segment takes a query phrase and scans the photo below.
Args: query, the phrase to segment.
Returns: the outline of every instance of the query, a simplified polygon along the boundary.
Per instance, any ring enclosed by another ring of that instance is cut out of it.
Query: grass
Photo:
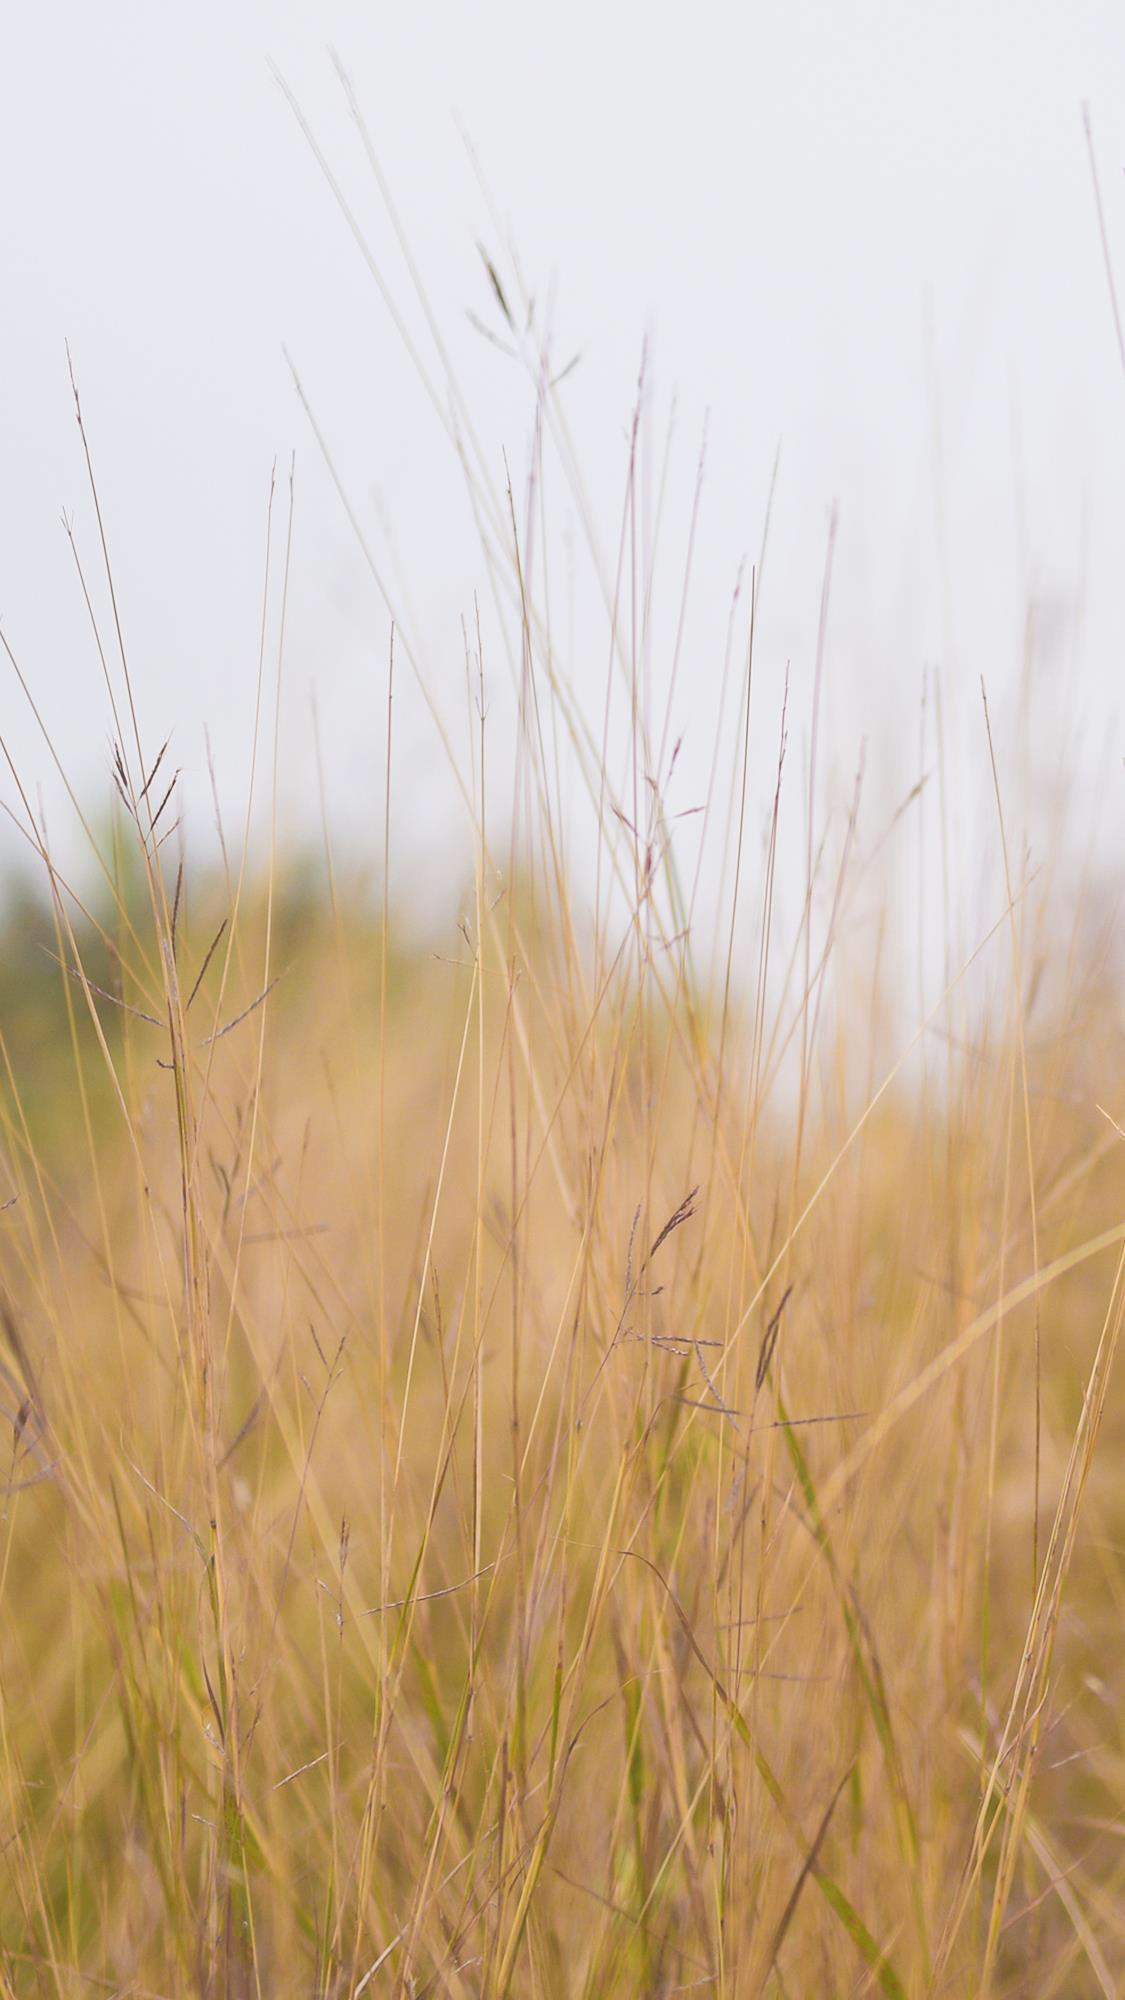
[[[618,575],[606,585],[610,664],[603,719],[586,721],[559,666],[546,597],[506,490],[493,491],[458,433],[515,664],[515,750],[494,770],[479,626],[466,643],[470,730],[463,755],[442,735],[468,811],[462,924],[413,943],[395,906],[393,680],[413,667],[401,630],[388,660],[384,836],[373,890],[327,850],[315,893],[287,868],[276,814],[264,864],[248,861],[251,813],[212,877],[171,858],[176,792],[136,723],[126,641],[98,633],[115,717],[117,805],[91,893],[64,880],[28,810],[48,894],[8,931],[0,1061],[0,1419],[6,1439],[0,1552],[0,1993],[14,1995],[506,1996],[1119,1995],[1125,1958],[1122,1400],[1113,1372],[1124,1301],[1121,1136],[1108,1118],[1121,1049],[1113,955],[1066,882],[1019,875],[1003,741],[992,756],[999,830],[988,921],[914,1024],[902,1027],[910,939],[859,801],[825,811],[813,746],[790,842],[786,723],[760,731],[749,709],[757,578],[737,614],[748,644],[736,728],[721,724],[706,815],[721,914],[707,923],[668,805],[673,727],[649,727],[650,686],[623,607],[645,589],[633,555],[634,454]],[[540,437],[570,447],[515,276],[488,267],[504,327],[532,349]],[[264,639],[258,712],[279,706],[288,554],[274,557],[265,597],[280,626],[276,698]],[[929,793],[916,786],[890,842],[921,841]],[[751,770],[772,772],[760,863]]]

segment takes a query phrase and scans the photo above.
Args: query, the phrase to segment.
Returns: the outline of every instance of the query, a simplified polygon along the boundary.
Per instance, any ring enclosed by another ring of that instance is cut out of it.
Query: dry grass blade
[[[778,1304],[768,1323],[760,1348],[755,1374],[755,1391],[760,1392],[766,1380],[773,1358],[779,1333],[782,1315],[794,1287],[790,1284],[786,1287]]]
[[[227,927],[229,919],[224,916],[205,953],[197,975],[185,1004],[185,1014],[189,1011],[194,1000],[199,991],[216,949]]]
[[[73,979],[87,991],[105,1000],[127,1014],[157,1028],[165,1028],[168,1024],[157,1017],[131,1005],[90,979],[81,968],[66,966],[61,958],[44,945],[40,948]]]
[[[278,973],[248,1006],[205,1038],[203,1045],[208,1046],[224,1037],[246,1021],[250,1016],[258,1010],[284,977],[284,973]]]
[[[765,1972],[767,1977],[774,1967],[791,1924],[803,1889],[809,1877],[815,1873],[821,1848],[840,1798],[853,1773],[851,1768],[845,1771],[825,1809],[812,1843],[800,1869],[769,1945],[765,1960]]]

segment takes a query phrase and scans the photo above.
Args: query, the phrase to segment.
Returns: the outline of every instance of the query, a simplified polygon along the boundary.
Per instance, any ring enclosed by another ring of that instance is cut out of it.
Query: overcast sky
[[[316,811],[309,703],[315,690],[334,814],[353,837],[378,826],[388,620],[295,392],[288,351],[439,700],[455,706],[463,678],[460,622],[487,581],[456,458],[277,78],[284,79],[312,127],[411,327],[427,337],[329,50],[347,69],[466,392],[495,489],[526,479],[533,399],[526,377],[468,318],[499,326],[476,243],[502,262],[507,233],[542,312],[550,298],[557,363],[581,357],[561,390],[609,561],[619,534],[628,426],[643,342],[649,353],[650,460],[658,464],[673,398],[677,413],[654,676],[663,686],[702,427],[711,416],[689,642],[672,727],[686,733],[684,807],[707,765],[727,612],[740,559],[758,554],[772,468],[781,453],[761,614],[762,773],[768,775],[785,664],[806,723],[830,508],[839,506],[825,705],[830,765],[850,775],[861,740],[914,776],[922,669],[946,676],[951,725],[980,750],[979,676],[1002,706],[1016,686],[1030,601],[1046,709],[1065,697],[1091,771],[1115,721],[1125,642],[1125,392],[1103,267],[1080,107],[1089,101],[1110,234],[1125,286],[1125,9],[1102,4],[773,0],[763,5],[515,4],[199,4],[190,9],[9,0],[1,17],[0,617],[69,775],[94,811],[107,797],[111,716],[60,511],[97,580],[95,528],[67,376],[64,341],[74,356],[147,741],[172,732],[193,821],[207,822],[203,723],[210,728],[225,810],[245,795],[252,720],[270,467],[298,454],[282,774],[294,817]],[[403,699],[401,793],[415,839],[452,810],[422,707]],[[2,731],[62,850],[72,833],[51,759],[4,664]],[[581,583],[570,674],[592,714],[601,701],[606,647],[583,630]],[[551,491],[562,548],[575,511],[558,482]],[[1119,756],[1106,809],[1121,829]],[[485,606],[486,653],[507,673]],[[499,215],[491,214],[465,142],[470,141]]]

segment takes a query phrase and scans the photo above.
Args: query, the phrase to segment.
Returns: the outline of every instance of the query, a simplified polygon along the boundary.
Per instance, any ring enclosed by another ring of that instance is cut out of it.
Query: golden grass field
[[[1057,992],[896,1076],[876,991],[794,964],[774,1019],[697,983],[687,938],[665,935],[657,868],[639,867],[633,906],[594,936],[542,852],[517,891],[501,887],[484,852],[449,953],[397,950],[390,918],[336,879],[321,899],[218,881],[196,900],[154,865],[147,807],[126,775],[115,894],[82,918],[56,878],[51,962],[22,914],[3,1041],[3,1621],[0,1630],[0,1976],[5,1994],[1059,1994],[1122,1990],[1122,1395],[1111,1374],[1122,1308],[1121,1137],[1097,1111],[1121,1048],[1112,984],[1072,962]],[[1001,902],[996,952],[1039,955],[1029,908]],[[799,1087],[770,1094],[787,1033]]]
[[[517,560],[508,576],[522,671],[518,769],[492,770],[484,712],[460,768],[474,833],[459,856],[464,916],[420,944],[394,903],[394,737],[373,882],[333,863],[299,881],[279,840],[254,864],[232,829],[217,872],[180,868],[157,750],[135,728],[127,655],[114,655],[117,808],[81,893],[40,849],[43,894],[7,920],[0,1016],[0,1994],[18,1996],[623,2000],[654,1996],[1106,1996],[1125,1993],[1125,1400],[1114,1358],[1125,1304],[1120,999],[1111,935],[1078,885],[1022,872],[1007,741],[995,742],[996,849],[983,866],[991,917],[905,1029],[901,969],[917,948],[863,875],[879,831],[810,797],[796,854],[778,853],[778,819],[743,825],[745,762],[778,766],[777,716],[738,731],[732,792],[710,800],[729,857],[718,923],[701,933],[626,655],[618,662],[632,734],[624,766],[577,725]],[[543,745],[568,738],[589,840],[577,865]],[[486,837],[485,793],[522,802],[500,847]],[[775,937],[775,883],[800,880],[796,922]]]

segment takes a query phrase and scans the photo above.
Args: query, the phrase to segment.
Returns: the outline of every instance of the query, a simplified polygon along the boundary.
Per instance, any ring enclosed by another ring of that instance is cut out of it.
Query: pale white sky
[[[1125,394],[1105,285],[1080,114],[1090,101],[1110,234],[1125,287],[1125,10],[1101,4],[771,0],[769,5],[535,4],[199,4],[190,9],[9,0],[1,18],[0,616],[68,771],[93,809],[108,796],[108,706],[59,512],[68,509],[92,573],[98,558],[63,349],[74,354],[146,731],[154,745],[170,730],[202,844],[208,819],[202,725],[209,724],[228,810],[246,791],[269,467],[297,449],[297,505],[286,680],[285,780],[295,816],[316,810],[308,716],[315,685],[335,813],[342,828],[378,827],[387,619],[327,477],[282,352],[290,350],[371,540],[404,578],[400,608],[440,701],[460,714],[461,621],[486,579],[456,462],[272,71],[280,70],[306,112],[411,323],[421,323],[328,51],[334,46],[350,73],[472,406],[498,493],[506,451],[518,486],[525,475],[533,400],[525,379],[467,320],[492,309],[475,242],[502,249],[461,137],[467,131],[536,297],[553,296],[558,361],[582,355],[563,391],[606,552],[616,551],[629,417],[643,338],[650,339],[654,455],[676,392],[678,415],[654,673],[663,686],[701,425],[710,410],[710,439],[691,623],[674,730],[687,730],[683,806],[706,773],[723,635],[737,563],[758,549],[774,451],[781,457],[761,625],[762,784],[769,782],[783,669],[791,661],[797,736],[807,713],[829,508],[840,506],[826,700],[828,755],[846,783],[864,733],[896,782],[916,775],[917,701],[924,664],[947,674],[952,727],[979,749],[979,676],[1003,699],[1015,688],[1029,591],[1039,605],[1047,709],[1064,690],[1093,756],[1111,730],[1125,647]],[[450,811],[424,716],[403,690],[400,749],[414,838]],[[23,779],[41,790],[63,853],[72,832],[50,760],[5,663],[0,718]],[[580,575],[572,678],[592,713],[601,703],[605,628],[584,620]],[[947,551],[943,582],[935,508],[935,407]],[[486,645],[499,693],[507,668],[486,604]],[[574,509],[554,482],[560,549]],[[1121,826],[1119,757],[1107,809]]]

